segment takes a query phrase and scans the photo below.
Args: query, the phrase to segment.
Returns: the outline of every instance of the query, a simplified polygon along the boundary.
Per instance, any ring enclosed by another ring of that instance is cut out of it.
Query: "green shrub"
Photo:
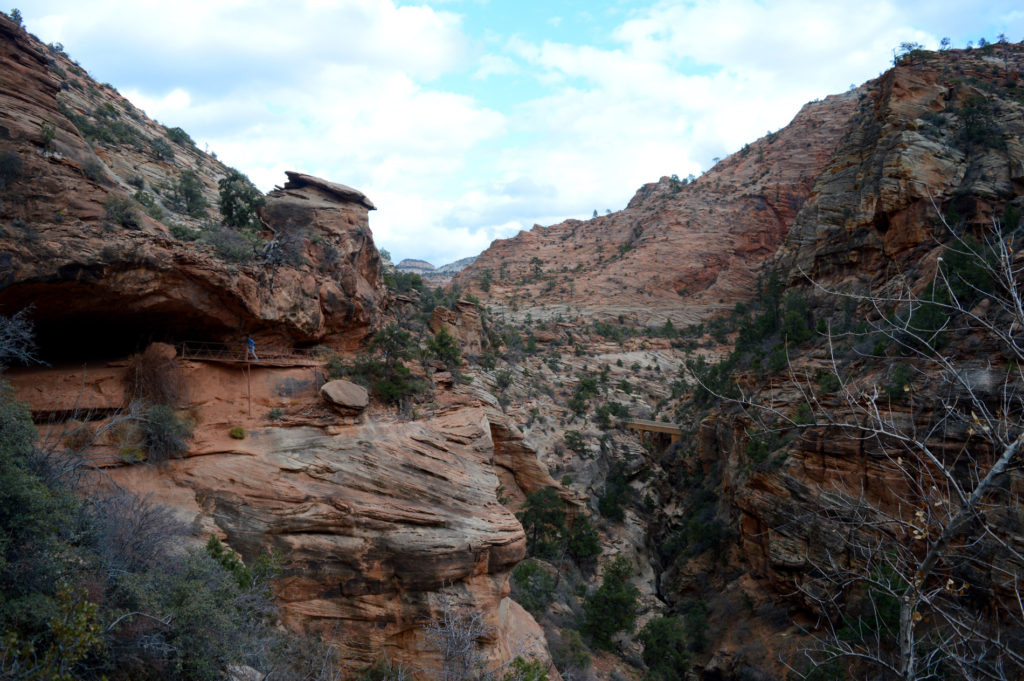
[[[587,516],[580,515],[575,518],[566,535],[567,551],[579,565],[588,564],[602,552],[599,535]]]
[[[631,492],[626,474],[627,470],[626,464],[621,461],[614,461],[606,477],[604,489],[598,500],[598,511],[606,518],[621,522],[625,519],[624,505],[630,498]]]
[[[178,205],[189,215],[193,217],[200,217],[205,215],[207,204],[203,191],[203,184],[194,171],[184,170],[179,176],[174,188],[174,197]]]
[[[194,142],[190,136],[181,127],[167,128],[167,137],[173,142],[184,147],[194,147]]]
[[[559,631],[553,635],[549,635],[548,643],[554,664],[563,673],[567,670],[585,670],[590,666],[591,655],[578,630],[566,628]]]
[[[655,617],[648,622],[637,636],[637,640],[644,646],[642,657],[647,669],[646,679],[650,681],[682,681],[692,656],[686,646],[686,634],[683,622],[678,617]]]
[[[422,293],[426,290],[421,276],[414,273],[408,273],[397,270],[385,270],[383,273],[383,278],[385,285],[390,289],[402,293],[414,290]]]
[[[542,566],[532,559],[528,559],[518,564],[511,573],[512,597],[536,618],[544,614],[553,600],[555,593],[555,584],[551,576]]]
[[[190,424],[178,416],[170,406],[164,405],[156,405],[147,409],[141,421],[141,427],[143,435],[143,442],[150,461],[163,461],[173,457],[179,457],[187,451],[188,441],[192,435],[192,429]]]
[[[206,552],[226,570],[234,576],[239,588],[246,590],[265,587],[271,579],[280,573],[280,557],[270,553],[260,554],[253,563],[252,567],[246,566],[238,553],[228,548],[215,535],[210,537],[205,546]],[[267,592],[268,599],[273,595]]]
[[[369,389],[375,398],[391,404],[398,404],[404,399],[426,392],[430,388],[423,379],[412,375],[411,371],[399,360],[395,359],[390,366],[368,355],[360,355],[350,364],[346,363],[342,357],[335,355],[327,360],[327,373],[330,378],[346,378]]]
[[[230,664],[239,664],[245,655],[247,618],[251,617],[235,577],[204,550],[194,549],[187,553],[181,563],[130,576],[121,586],[127,605],[135,610],[166,618],[170,625],[155,630],[141,623],[154,644],[165,647],[167,658],[160,677],[193,681],[214,681],[224,678],[223,672]]]
[[[579,431],[573,430],[568,430],[564,432],[564,440],[566,447],[579,456],[586,457],[590,454],[589,449],[583,436]]]
[[[188,242],[198,240],[201,236],[200,232],[180,223],[169,223],[168,228],[172,235],[179,240]]]
[[[562,540],[565,529],[565,506],[556,488],[550,486],[527,493],[523,510],[516,514],[527,534],[527,551],[529,555],[554,556]]]
[[[225,177],[218,181],[219,193],[219,208],[225,225],[241,230],[248,230],[261,231],[261,226],[257,212],[265,203],[265,199],[261,193],[243,173],[231,168]]]
[[[889,380],[885,387],[885,392],[889,399],[894,401],[903,399],[906,394],[910,392],[911,383],[914,375],[912,368],[906,364],[898,363],[892,368]]]
[[[620,632],[632,633],[637,614],[639,590],[628,581],[634,570],[634,565],[626,556],[620,556],[606,566],[600,587],[584,599],[581,631],[590,637],[594,644],[607,650],[614,649],[613,636]]]
[[[705,651],[708,645],[707,634],[707,623],[708,609],[706,603],[702,600],[698,600],[691,603],[684,616],[684,628],[690,650],[700,653]]]
[[[279,420],[283,418],[283,413],[281,408],[274,407],[270,410],[267,417],[271,420]]]
[[[229,431],[229,436],[234,439],[241,440],[246,437],[246,432],[244,428],[239,426],[234,426]]]
[[[508,369],[503,369],[496,372],[495,379],[496,386],[500,392],[507,389],[512,385],[514,378],[512,371]]]
[[[81,169],[84,176],[91,181],[98,183],[104,183],[106,176],[104,164],[94,158],[90,158],[82,164]]]
[[[824,393],[829,394],[838,391],[841,386],[840,380],[832,371],[820,371],[817,375],[817,383],[820,390]]]
[[[106,215],[107,219],[112,223],[127,229],[141,229],[141,217],[133,200],[127,197],[115,195],[108,198],[105,203]]]
[[[508,670],[501,681],[547,681],[547,664],[543,661],[539,659],[532,659],[528,660],[518,655],[510,664]]]
[[[442,328],[440,331],[427,341],[427,348],[431,356],[443,362],[449,371],[455,372],[462,362],[460,349],[456,340],[447,329]]]
[[[213,246],[214,251],[219,257],[228,262],[243,264],[253,262],[256,257],[256,247],[254,241],[238,231],[217,226],[204,230],[200,236],[201,240]]]
[[[150,149],[153,155],[157,160],[170,161],[174,160],[174,151],[172,146],[163,138],[156,137],[149,140],[150,145]]]
[[[371,390],[376,397],[387,403],[394,404],[401,402],[404,398],[409,397],[425,392],[428,388],[424,381],[412,375],[411,371],[403,364],[397,364],[389,374],[372,383]]]

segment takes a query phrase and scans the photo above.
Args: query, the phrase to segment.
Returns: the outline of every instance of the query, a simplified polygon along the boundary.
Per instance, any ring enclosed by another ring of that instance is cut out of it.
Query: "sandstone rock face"
[[[369,394],[365,388],[345,380],[335,380],[325,383],[320,389],[321,395],[343,414],[358,414],[365,410],[369,403]]]
[[[994,56],[966,53],[921,58],[889,71],[862,94],[849,133],[829,163],[775,259],[794,279],[805,275],[823,283],[857,283],[858,289],[877,288],[892,277],[895,263],[928,261],[930,252],[951,236],[938,220],[940,213],[971,227],[986,227],[1001,217],[1007,203],[1020,207],[1024,176],[1020,161],[1024,154],[1024,126],[1015,75],[1024,64],[1024,56],[1015,45],[993,45]]]
[[[599,340],[574,326],[548,321],[531,328],[536,341],[551,344],[544,358],[525,357],[501,367],[512,383],[500,391],[503,409],[550,472],[595,507],[613,465],[623,464],[633,500],[622,521],[602,527],[603,555],[628,554],[640,565],[645,616],[676,613],[702,601],[708,609],[709,652],[696,658],[690,678],[783,678],[787,672],[776,660],[799,660],[805,632],[824,622],[821,604],[800,591],[827,593],[822,566],[857,564],[833,497],[840,488],[886,511],[904,510],[913,493],[890,459],[867,439],[823,428],[792,430],[757,458],[749,450],[757,437],[771,439],[757,413],[727,403],[709,414],[698,410],[685,388],[680,399],[673,379],[685,374],[685,361],[696,353],[711,362],[725,359],[734,336],[704,349],[704,338]],[[817,161],[817,168],[773,243],[751,259],[776,268],[787,288],[805,297],[811,329],[819,319],[836,330],[889,313],[893,302],[877,313],[816,288],[894,296],[905,287],[922,292],[950,235],[936,215],[964,223],[958,233],[989,234],[992,222],[1024,213],[1024,106],[1019,85],[1024,59],[1022,45],[997,45],[990,50],[937,54],[909,61],[842,98],[845,120]],[[887,369],[907,360],[895,341],[889,341],[888,359],[870,359],[875,338],[838,338],[831,349],[818,334],[787,352],[789,366],[778,373],[740,362],[733,371],[744,397],[798,419],[810,392],[818,396],[811,413],[851,419],[854,412],[817,383],[838,361],[855,394],[865,398],[881,390],[877,404],[888,419],[919,434],[932,431],[944,405],[967,404],[966,386],[996,409],[1008,364],[979,333],[957,326],[942,353],[957,359],[960,378],[947,382],[916,374],[911,399],[889,398],[882,388],[893,380]],[[538,321],[554,315],[560,295],[575,295],[587,316],[632,315],[632,308],[601,307],[593,291],[615,301],[616,292],[591,286],[591,294],[580,295],[581,282],[594,282],[588,263],[560,274],[555,245],[565,244],[572,255],[576,230],[616,224],[622,214],[535,230],[493,245],[469,271],[475,280],[462,283],[512,318],[512,301]],[[590,415],[575,415],[565,406],[582,374],[597,378],[607,369],[606,394],[593,401],[625,403],[634,417],[671,420],[687,427],[682,441],[667,450],[626,432],[599,429]],[[749,162],[761,146],[766,160],[788,131],[728,160],[678,192],[713,189],[715,173]],[[954,458],[974,446],[966,428],[931,438],[929,446]],[[698,288],[677,298],[675,321],[683,321],[708,296]],[[741,182],[721,203],[741,206],[750,200]],[[636,196],[632,209],[658,196],[665,186],[649,185]],[[641,241],[612,263],[619,268],[650,246]],[[579,453],[569,450],[566,430],[576,430],[583,442]],[[518,494],[515,477],[498,472],[506,489]],[[721,542],[709,550],[699,536],[717,533]],[[995,557],[993,571],[1020,572]],[[725,268],[704,291],[720,286],[730,270]],[[980,315],[993,304],[982,299],[974,309]],[[804,140],[789,138],[795,158]],[[1007,488],[1020,490],[1021,478],[1015,473]],[[791,171],[776,167],[768,175],[784,176]],[[478,372],[494,386],[495,373]],[[659,205],[675,211],[671,196]],[[476,290],[487,279],[491,292]],[[660,311],[657,294],[648,299]],[[686,353],[676,346],[692,341]]]
[[[94,83],[62,53],[51,53],[6,19],[0,17],[0,152],[19,159],[0,187],[0,315],[32,304],[42,356],[52,366],[5,373],[42,423],[45,436],[62,443],[61,418],[98,436],[92,456],[103,480],[125,486],[166,505],[202,539],[216,533],[248,560],[270,548],[284,551],[285,573],[277,588],[284,620],[292,627],[320,631],[340,645],[346,661],[359,666],[387,656],[420,668],[430,664],[421,627],[440,612],[443,591],[460,607],[484,613],[495,634],[482,644],[492,660],[506,660],[515,648],[510,638],[526,631],[543,640],[534,622],[507,600],[509,571],[524,555],[524,532],[513,514],[498,501],[491,425],[480,397],[447,400],[444,390],[417,421],[401,421],[348,386],[342,400],[353,412],[362,408],[362,424],[339,413],[320,396],[322,366],[278,368],[231,362],[244,356],[246,335],[255,338],[259,353],[322,342],[337,350],[358,348],[377,325],[382,298],[379,257],[367,221],[374,204],[356,190],[296,172],[268,197],[261,216],[268,227],[253,262],[229,262],[208,243],[180,241],[168,227],[185,236],[215,214],[218,181],[228,169],[190,144],[169,141],[166,131],[108,88]],[[102,430],[105,419],[124,410],[133,393],[126,382],[130,355],[156,341],[161,343],[159,355],[177,360],[188,387],[179,412],[197,424],[186,456],[159,464],[128,464],[139,450],[125,446],[130,433]],[[174,188],[187,170],[193,172],[208,209],[186,212]],[[204,360],[178,356],[181,340],[214,343],[233,356]],[[111,208],[113,198],[129,210],[128,219]],[[229,435],[237,426],[245,429],[244,440]]]
[[[423,623],[439,615],[447,595],[454,607],[483,612],[496,634],[484,644],[485,653],[494,660],[507,660],[524,630],[535,638],[541,634],[535,623],[507,601],[509,572],[524,556],[525,539],[520,523],[497,498],[498,470],[525,482],[529,456],[495,464],[494,414],[471,396],[459,397],[445,408],[418,421],[397,422],[380,410],[360,425],[345,425],[328,414],[327,426],[311,425],[321,405],[313,368],[250,370],[201,362],[182,363],[192,400],[187,409],[199,419],[188,456],[158,465],[123,463],[113,447],[104,455],[103,441],[95,462],[104,469],[101,476],[167,505],[202,536],[217,534],[248,561],[267,549],[279,549],[284,557],[284,576],[275,584],[284,619],[289,626],[321,632],[341,646],[343,656],[353,664],[368,664],[384,655],[419,669],[431,667],[431,653],[423,638]],[[86,369],[21,369],[10,376],[19,396],[37,413],[59,413],[79,404],[96,414],[114,410],[124,404],[126,362],[113,362]],[[227,432],[236,425],[246,428],[245,440],[233,440]],[[266,416],[272,407],[283,412],[275,420]],[[247,393],[252,401],[251,416],[244,407]],[[535,651],[546,656],[542,642]]]
[[[587,221],[570,220],[550,227],[537,226],[512,238],[496,241],[453,281],[515,319],[547,320],[579,309],[584,318],[609,319],[624,318],[639,324],[660,325],[670,318],[676,325],[694,323],[750,297],[761,264],[774,254],[843,135],[863,93],[860,89],[806,105],[787,127],[743,148],[689,184],[667,177],[641,188],[624,210]]]
[[[801,290],[814,316],[839,329],[845,315],[855,322],[888,314],[901,290],[924,291],[953,232],[938,219],[945,215],[957,233],[992,234],[992,223],[1020,213],[1024,198],[1020,159],[1024,157],[1024,108],[1015,77],[1024,67],[1024,49],[1018,45],[995,45],[989,50],[932,54],[910,59],[861,89],[848,132],[823,170],[772,262],[792,288]],[[840,489],[896,517],[920,496],[875,440],[824,427],[805,429],[759,464],[746,451],[752,432],[764,432],[745,411],[728,404],[702,421],[692,444],[674,465],[717,480],[718,518],[725,519],[739,541],[729,554],[730,569],[718,572],[715,594],[754,587],[779,632],[796,619],[811,623],[828,614],[810,594],[834,590],[821,566],[857,566],[860,558],[849,546],[848,526],[839,522],[835,496]],[[945,456],[986,447],[971,442],[967,427],[934,429],[946,409],[975,398],[998,404],[993,375],[1006,370],[1006,358],[971,328],[955,328],[941,352],[954,361],[965,380],[945,381],[922,361],[906,399],[881,396],[876,401],[894,427],[926,439],[931,450]],[[889,358],[869,359],[870,347],[861,353],[831,349],[820,336],[788,352],[788,367],[780,374],[738,376],[746,399],[795,415],[808,394],[791,379],[830,373],[836,355],[852,394],[861,397],[856,408],[818,389],[814,409],[840,422],[865,418],[859,409],[892,378],[886,370],[914,354],[888,347]],[[701,597],[714,570],[697,558],[673,560],[660,575],[660,586],[670,601]],[[828,290],[888,297],[881,314],[857,298],[848,305]],[[729,642],[724,634],[706,675],[727,658]],[[996,557],[976,570],[1016,570]],[[1018,475],[1005,483],[1014,490],[1022,484]],[[1020,386],[1011,384],[1006,391],[1019,395]],[[975,310],[984,315],[984,301]],[[667,504],[663,517],[673,514]]]
[[[267,220],[280,233],[251,264],[228,262],[207,245],[171,237],[167,224],[180,224],[186,232],[213,215],[217,201],[217,181],[228,169],[190,144],[169,142],[166,130],[107,87],[95,84],[65,55],[47,50],[6,19],[0,19],[0,152],[17,155],[22,169],[0,187],[0,219],[7,225],[0,236],[0,309],[9,313],[31,304],[44,359],[55,361],[91,356],[115,356],[139,349],[152,340],[236,342],[250,334],[264,346],[327,341],[352,348],[376,325],[381,301],[379,259],[366,220],[372,204],[357,191],[294,173],[287,188],[268,197]],[[193,173],[207,206],[205,214],[186,212],[174,189],[186,171]]]
[[[453,311],[439,305],[434,309],[429,324],[431,331],[436,334],[445,328],[458,342],[460,349],[464,355],[475,357],[481,355],[483,350],[483,331],[480,315],[474,303],[464,300],[458,300]]]

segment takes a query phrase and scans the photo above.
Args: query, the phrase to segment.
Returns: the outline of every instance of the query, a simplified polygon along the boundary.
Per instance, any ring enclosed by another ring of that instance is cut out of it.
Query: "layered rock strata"
[[[187,141],[171,142],[168,130],[152,121],[108,87],[95,85],[79,67],[56,48],[45,48],[4,17],[0,20],[0,152],[5,156],[0,205],[0,312],[9,314],[30,305],[44,355],[52,361],[77,360],[84,356],[115,356],[140,349],[152,340],[238,342],[247,335],[284,347],[321,341],[354,348],[377,322],[381,303],[379,258],[366,218],[373,205],[358,191],[292,172],[287,188],[269,195],[264,216],[273,231],[239,263],[219,255],[212,235],[209,244],[178,239],[213,231],[198,228],[215,213],[217,183],[229,169]],[[195,195],[188,210],[182,205],[181,182],[191,176]]]
[[[750,298],[761,266],[779,247],[822,170],[831,158],[865,92],[856,90],[806,105],[788,126],[751,144],[717,164],[693,182],[666,177],[640,188],[624,210],[584,221],[572,220],[548,227],[537,226],[510,239],[496,241],[453,280],[514,319],[543,320],[580,314],[589,319],[626,319],[635,324],[660,325],[670,318],[677,325],[696,322]]]

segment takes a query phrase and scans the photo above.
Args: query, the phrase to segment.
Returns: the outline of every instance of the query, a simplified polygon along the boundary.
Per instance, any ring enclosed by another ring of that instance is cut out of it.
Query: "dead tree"
[[[872,471],[884,480],[884,490],[848,482],[824,485],[808,492],[816,509],[773,529],[781,534],[806,541],[808,570],[796,588],[822,617],[799,672],[808,677],[833,664],[861,677],[914,681],[933,678],[1020,679],[1024,669],[1024,508],[1021,504],[1024,421],[1024,259],[1015,254],[1016,241],[997,225],[979,240],[952,233],[928,285],[881,295],[855,295],[818,288],[818,292],[852,299],[870,326],[866,333],[827,333],[833,373],[839,389],[824,396],[792,361],[789,374],[814,414],[814,423],[804,423],[767,403],[740,399],[750,416],[761,423],[800,431],[805,437],[856,440]],[[886,359],[860,354],[858,375],[851,376],[835,347],[865,334],[882,341]],[[874,361],[900,362],[905,368],[887,391],[879,387]],[[967,360],[951,339],[972,338],[984,357]]]

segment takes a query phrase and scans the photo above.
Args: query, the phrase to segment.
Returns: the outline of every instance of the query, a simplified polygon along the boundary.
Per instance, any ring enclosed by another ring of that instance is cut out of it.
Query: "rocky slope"
[[[342,193],[325,183],[295,182],[270,196],[263,216],[278,238],[257,244],[264,256],[258,263],[252,245],[233,261],[216,252],[216,244],[204,246],[178,238],[195,238],[197,229],[217,215],[217,183],[229,169],[196,148],[182,131],[170,131],[150,120],[107,86],[99,86],[61,52],[43,47],[6,19],[0,19],[0,56],[5,66],[0,79],[0,149],[6,160],[0,219],[5,224],[0,239],[2,283],[0,308],[11,313],[31,303],[44,353],[59,358],[73,336],[80,354],[141,350],[149,340],[236,341],[247,334],[280,345],[326,341],[355,347],[377,321],[381,305],[379,259],[366,218],[373,206],[358,192]],[[294,202],[326,200],[332,205],[322,210],[299,211]],[[183,184],[192,180],[193,195],[183,199]],[[216,229],[198,232],[217,236]]]
[[[668,180],[646,187],[622,214],[536,229],[492,246],[460,280],[508,319],[531,317],[521,330],[535,341],[538,354],[510,354],[492,377],[508,369],[514,380],[500,392],[541,457],[596,512],[618,469],[628,479],[630,500],[623,521],[604,520],[605,555],[624,553],[640,565],[634,580],[644,594],[645,620],[657,614],[677,615],[698,624],[706,649],[693,648],[690,667],[698,678],[778,678],[788,673],[778,660],[803,663],[801,629],[823,627],[822,616],[838,617],[813,597],[831,593],[822,569],[831,559],[855,568],[861,558],[840,538],[850,536],[834,494],[842,488],[871,508],[892,511],[916,493],[914,481],[898,471],[897,458],[846,429],[785,429],[780,418],[865,418],[865,404],[875,404],[904,432],[923,433],[973,395],[993,405],[1001,385],[1017,400],[1021,382],[1002,382],[1013,362],[978,325],[955,323],[942,349],[970,379],[955,385],[899,347],[899,337],[872,332],[872,328],[911,294],[925,295],[946,248],[959,249],[953,233],[991,238],[993,221],[1002,224],[1011,249],[1019,252],[1019,222],[1024,206],[1024,89],[1020,84],[1024,47],[999,43],[984,50],[911,54],[887,74],[841,97],[842,119],[821,150],[808,150],[816,168],[777,233],[759,221],[758,211],[733,212],[732,243],[761,243],[745,276],[756,277],[756,264],[774,268],[782,287],[775,302],[786,329],[801,331],[801,340],[787,344],[782,329],[767,333],[730,363],[726,379],[736,379],[749,401],[773,407],[776,417],[728,402],[712,407],[692,391],[695,375],[683,367],[687,360],[725,361],[740,329],[769,304],[753,285],[721,288],[737,267],[725,267],[705,282],[688,264],[685,235],[669,264],[701,285],[680,295],[673,282],[650,294],[650,310],[628,291],[598,284],[650,246],[641,240],[613,261],[553,274],[556,243],[574,243],[586,227],[594,240],[614,238],[596,228],[617,225],[618,244],[625,244],[622,219],[672,186]],[[673,420],[685,431],[678,446],[599,425],[599,408],[624,404],[632,416]],[[708,295],[752,304],[755,314],[737,315],[680,334],[679,326],[656,337],[634,325],[702,319],[715,307]],[[689,191],[711,192],[719,174],[749,163],[752,152],[739,153],[658,205],[688,210]],[[926,440],[935,452],[986,451],[963,421]],[[620,338],[576,322],[563,306],[570,299],[585,318],[624,315]],[[599,391],[581,415],[567,405],[587,377],[598,380]],[[720,200],[740,211],[751,200],[742,186]],[[980,295],[972,313],[984,319],[998,308],[991,296]],[[621,659],[639,654],[639,646],[624,637],[618,644]],[[972,576],[984,582],[992,569],[1020,570],[996,561]],[[832,384],[834,369],[849,386],[848,396]],[[853,294],[886,297],[878,308]],[[998,598],[989,587],[976,586],[979,599]],[[1011,318],[992,317],[996,328],[1012,328]],[[837,103],[826,100],[804,110],[826,111]],[[580,434],[584,448],[575,450],[566,433]],[[553,614],[544,616],[546,627],[564,626]],[[589,254],[595,260],[610,253],[593,246]],[[773,166],[768,175],[787,176],[790,170]],[[853,589],[839,597],[856,604]],[[1004,483],[1020,490],[1019,476]],[[664,265],[651,257],[652,274]],[[1009,541],[1019,547],[1019,531]]]
[[[572,220],[548,227],[537,226],[510,239],[496,241],[453,281],[517,318],[549,319],[578,310],[586,319],[627,319],[636,324],[695,323],[749,298],[761,264],[777,250],[815,182],[843,135],[864,91],[855,90],[806,105],[788,126],[748,145],[692,182],[667,177],[641,188],[624,210],[584,221]]]
[[[1000,44],[982,51],[912,55],[872,85],[847,135],[823,174],[774,260],[792,287],[805,289],[812,315],[839,330],[851,314],[866,320],[879,317],[864,298],[854,310],[833,292],[890,297],[884,308],[896,309],[896,300],[912,291],[923,296],[942,259],[957,262],[950,251],[962,249],[953,233],[992,237],[996,223],[1016,246],[1024,195],[1024,91],[1019,87],[1024,61],[1023,46]],[[840,487],[861,488],[875,506],[887,508],[906,492],[908,483],[871,444],[818,428],[786,448],[779,470],[729,475],[742,553],[750,574],[771,582],[779,594],[795,582],[811,579],[826,528],[780,522],[782,516],[821,517],[824,492]],[[883,398],[894,422],[909,432],[938,421],[941,412],[966,399],[991,400],[990,388],[1002,382],[1008,357],[979,324],[952,329],[943,351],[970,380],[948,388],[928,363],[918,363],[907,389],[918,397]],[[891,383],[899,362],[914,362],[914,352],[901,352],[890,337],[879,336],[889,345],[878,360],[850,351],[837,362],[854,395],[867,395],[878,384]],[[743,421],[708,420],[695,454],[702,460],[718,459],[736,465],[745,460]],[[820,338],[793,356],[793,367],[799,375],[812,375],[831,366],[830,350]],[[794,412],[806,398],[779,379],[774,387],[758,380],[755,398]],[[952,452],[966,449],[970,435],[966,429],[951,428],[921,438],[937,451]],[[822,397],[838,419],[856,414],[861,410],[840,396]],[[973,312],[980,319],[995,313],[990,283]],[[970,277],[969,270],[943,265],[951,278]],[[1019,393],[1021,386],[1011,380],[1005,389]]]
[[[382,650],[397,660],[420,662],[426,650],[422,624],[438,615],[445,591],[495,628],[482,647],[492,659],[507,658],[516,640],[539,634],[533,619],[507,598],[509,571],[524,553],[524,534],[511,512],[528,492],[552,485],[577,513],[597,514],[605,561],[619,554],[633,559],[642,608],[639,626],[659,615],[680,615],[686,624],[686,673],[698,679],[781,678],[810,629],[837,615],[813,597],[827,592],[821,569],[830,550],[854,567],[859,557],[836,539],[844,528],[828,493],[843,485],[877,508],[893,509],[913,491],[887,455],[836,429],[773,432],[734,402],[715,402],[694,388],[694,376],[713,377],[695,360],[724,361],[748,398],[800,422],[815,410],[842,418],[876,404],[904,427],[925,429],[970,386],[988,400],[1011,364],[976,327],[951,328],[945,352],[968,370],[955,389],[924,369],[897,382],[904,354],[859,328],[899,308],[891,299],[881,310],[818,288],[886,295],[925,291],[951,234],[934,216],[980,236],[995,216],[1011,227],[1024,210],[1023,47],[999,44],[983,50],[909,55],[896,69],[856,90],[807,105],[790,126],[725,159],[694,183],[667,178],[641,189],[627,208],[613,215],[533,230],[494,245],[455,280],[508,320],[530,320],[521,337],[464,301],[429,318],[432,329],[452,329],[468,355],[506,350],[493,367],[463,367],[471,382],[427,363],[413,366],[431,389],[403,418],[381,404],[337,411],[318,394],[322,364],[304,355],[292,366],[234,364],[245,336],[293,361],[297,345],[323,343],[339,351],[358,348],[384,315],[411,316],[420,308],[414,291],[387,304],[366,215],[373,204],[356,190],[297,173],[268,197],[253,262],[229,262],[215,240],[185,242],[180,235],[214,234],[215,211],[187,205],[181,179],[191,170],[209,206],[227,169],[89,78],[74,64],[0,18],[0,222],[0,314],[34,302],[42,353],[55,366],[14,371],[9,378],[40,419],[72,418],[93,428],[125,405],[129,355],[156,340],[226,342],[229,357],[192,353],[174,360],[189,386],[178,410],[197,424],[188,456],[156,465],[136,463],[121,433],[105,435],[92,459],[103,476],[167,503],[202,536],[217,534],[249,559],[267,548],[283,549],[286,557],[278,593],[287,623],[326,633],[342,646],[349,661],[372,662]],[[600,581],[601,568],[562,573],[559,599],[540,615],[552,641],[571,641],[583,595]],[[625,633],[610,652],[595,652],[589,674],[639,673],[642,645]],[[738,302],[775,313],[777,324],[729,360],[727,356],[754,317],[707,320]],[[616,426],[622,416],[672,420],[683,430],[677,443]],[[932,439],[937,451],[987,453],[983,438],[960,426]],[[851,379],[852,403],[825,385],[832,367]],[[830,348],[818,328],[868,334]],[[772,266],[783,289],[771,297],[756,281]],[[621,319],[611,331],[579,322],[583,321]],[[132,198],[130,220],[111,198]],[[1005,490],[1019,499],[1020,479],[1014,476]],[[979,316],[994,306],[991,299],[976,302]],[[46,434],[66,443],[55,425]]]
[[[60,423],[93,433],[129,408],[132,364],[144,349],[168,357],[184,384],[175,411],[196,426],[185,456],[157,464],[136,462],[143,450],[122,427],[104,435],[92,452],[98,484],[121,484],[173,509],[194,531],[197,542],[216,534],[249,561],[268,549],[282,551],[284,576],[274,585],[285,624],[323,634],[339,646],[347,663],[365,666],[385,655],[419,669],[431,667],[422,627],[440,614],[446,593],[461,611],[481,612],[492,633],[480,646],[493,662],[526,652],[517,642],[537,638],[533,619],[508,598],[508,572],[523,554],[523,530],[513,514],[497,500],[497,487],[539,486],[552,481],[489,395],[453,384],[450,375],[418,366],[417,372],[437,379],[412,422],[379,405],[339,413],[318,394],[325,362],[303,351],[316,343],[337,354],[360,349],[381,323],[387,300],[367,215],[374,204],[358,190],[292,171],[259,210],[261,232],[245,236],[219,225],[217,185],[231,170],[195,147],[184,132],[152,122],[108,86],[100,86],[56,47],[45,47],[0,15],[0,315],[30,307],[44,368],[14,370],[5,374],[41,422],[50,418],[44,434],[71,448]],[[254,338],[260,362],[245,364],[245,337]],[[529,647],[544,658],[544,642]]]
[[[337,416],[318,394],[318,368],[249,368],[199,361],[178,362],[189,397],[180,407],[195,416],[195,432],[187,457],[154,465],[125,463],[120,433],[105,434],[94,449],[94,462],[101,467],[98,482],[113,482],[167,504],[201,536],[216,534],[248,560],[269,549],[282,552],[284,575],[274,584],[284,621],[293,627],[318,632],[340,645],[345,660],[369,665],[384,653],[394,661],[423,666],[431,653],[422,638],[423,622],[440,614],[442,591],[452,596],[460,608],[483,612],[495,632],[489,651],[496,660],[508,656],[515,642],[534,631],[533,619],[507,600],[509,571],[524,555],[524,534],[519,522],[497,498],[499,475],[510,490],[545,482],[532,451],[519,445],[516,428],[476,394],[438,390],[439,406],[416,421],[398,421],[390,410],[375,406],[357,418]],[[8,377],[36,414],[70,413],[81,419],[124,409],[128,362],[108,362],[76,369],[15,369]],[[244,427],[244,439],[231,437],[230,430]]]

